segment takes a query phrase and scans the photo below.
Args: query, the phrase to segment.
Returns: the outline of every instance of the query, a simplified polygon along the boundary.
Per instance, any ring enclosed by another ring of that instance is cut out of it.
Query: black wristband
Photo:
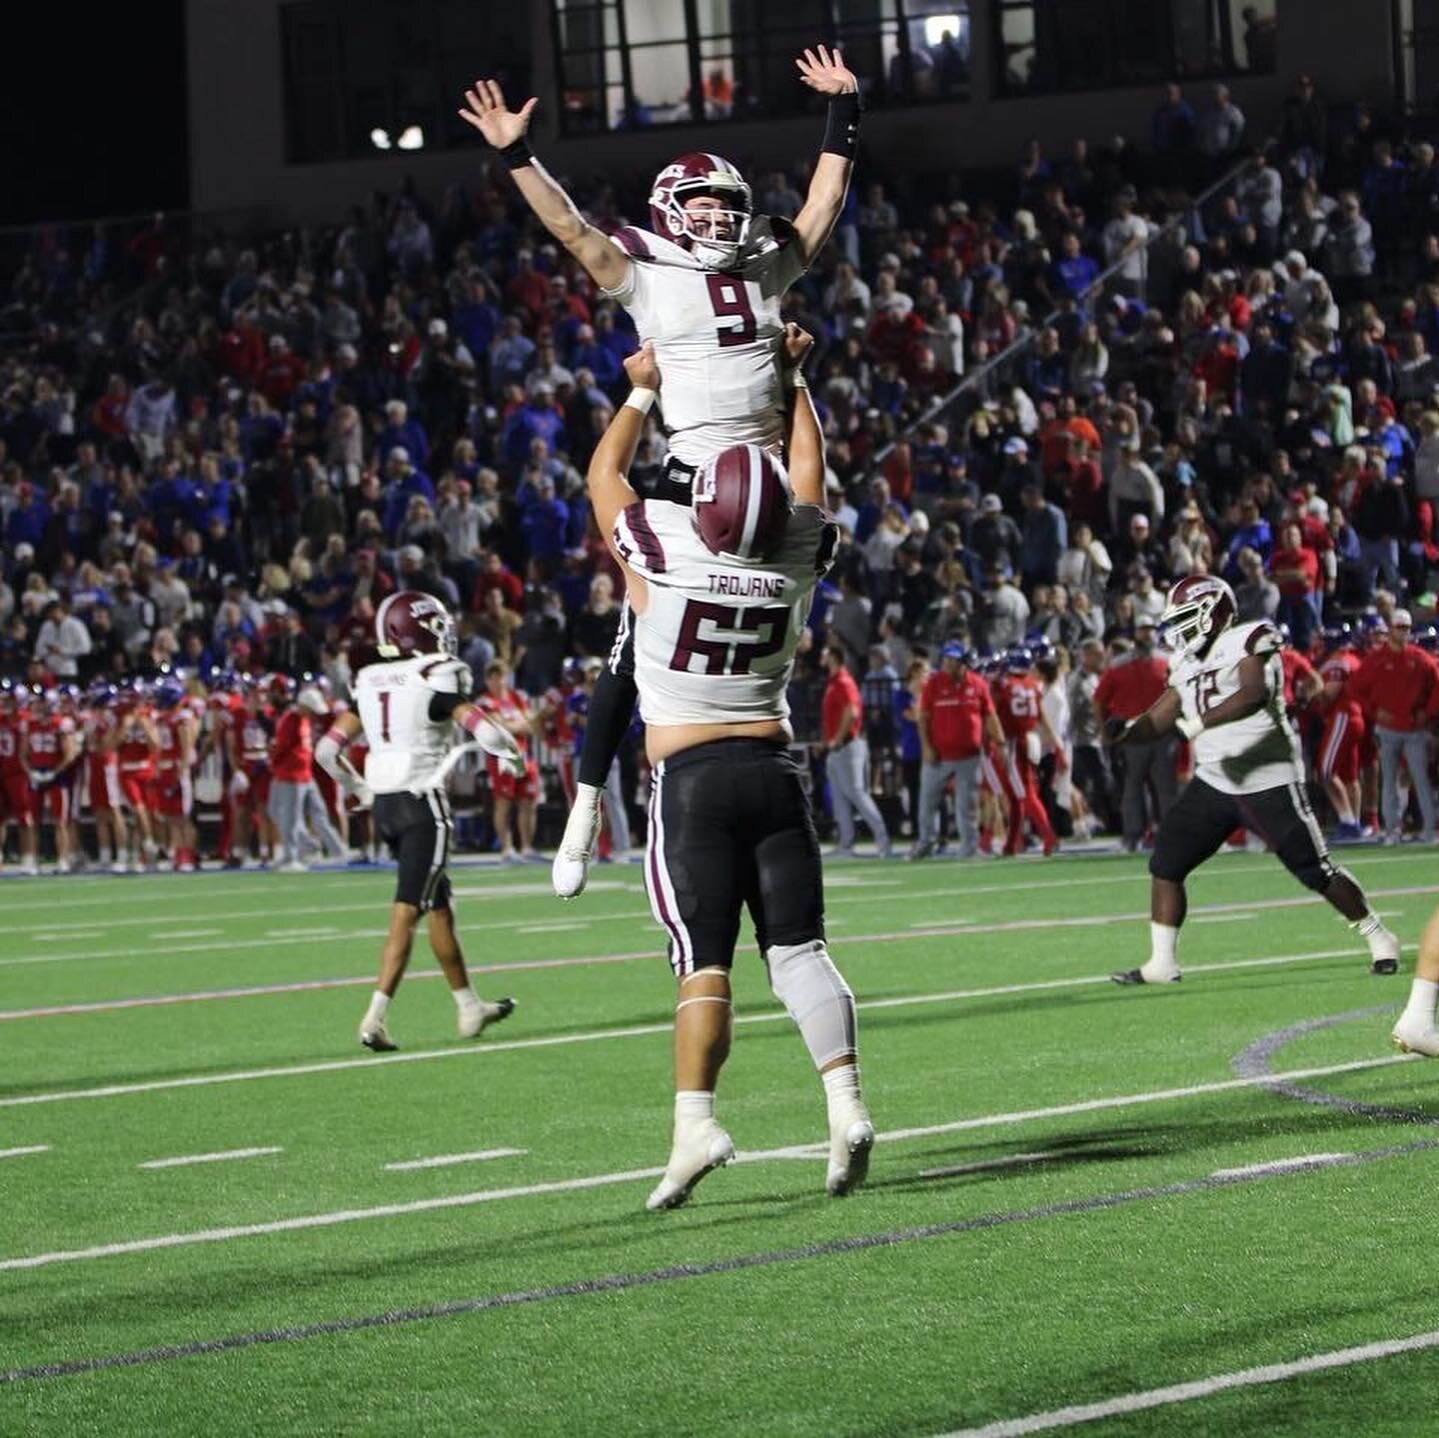
[[[822,152],[834,153],[853,161],[857,149],[861,111],[860,95],[856,92],[847,92],[836,96],[830,101],[824,138],[821,148]]]
[[[512,171],[532,164],[534,157],[526,137],[522,136],[499,151],[500,156],[507,168]]]

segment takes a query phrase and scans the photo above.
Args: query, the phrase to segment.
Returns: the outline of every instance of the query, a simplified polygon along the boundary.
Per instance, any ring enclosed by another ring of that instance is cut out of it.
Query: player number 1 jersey
[[[356,709],[362,723],[368,750],[365,771],[366,781],[375,794],[407,792],[434,773],[452,745],[455,727],[449,716],[439,721],[430,719],[430,700],[437,694],[468,697],[471,687],[470,671],[460,660],[441,655],[423,655],[401,660],[371,664],[361,669],[355,681]]]
[[[1282,637],[1268,620],[1232,626],[1219,635],[1203,658],[1174,657],[1169,682],[1179,695],[1185,718],[1197,719],[1240,689],[1239,664],[1247,655],[1263,658],[1268,696],[1265,706],[1243,719],[1201,731],[1192,741],[1196,776],[1220,791],[1232,795],[1254,794],[1276,787],[1304,783],[1303,758],[1298,736],[1286,715],[1283,696]]]

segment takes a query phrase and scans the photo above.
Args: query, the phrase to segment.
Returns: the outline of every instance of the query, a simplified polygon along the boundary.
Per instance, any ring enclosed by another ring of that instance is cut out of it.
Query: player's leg
[[[1247,822],[1266,838],[1283,864],[1304,886],[1321,895],[1364,938],[1371,952],[1370,972],[1377,974],[1397,973],[1400,950],[1399,940],[1373,911],[1355,877],[1333,864],[1303,785],[1297,783],[1268,790],[1243,800]]]
[[[612,766],[602,791],[602,799],[605,818],[609,828],[613,855],[617,858],[622,857],[631,846],[632,839],[629,821],[623,794],[621,767],[617,761]]]
[[[69,869],[71,858],[71,791],[67,783],[57,781],[51,785],[46,797],[53,824],[57,872],[63,873]]]
[[[1411,777],[1411,783],[1421,814],[1420,842],[1431,843],[1435,840],[1435,798],[1429,775],[1431,740],[1427,731],[1420,730],[1405,734],[1403,744],[1406,766]]]
[[[1143,966],[1112,974],[1115,983],[1136,984],[1173,982],[1181,977],[1177,959],[1177,942],[1187,911],[1186,876],[1220,849],[1232,829],[1240,822],[1239,807],[1233,797],[1220,792],[1199,779],[1191,780],[1159,825],[1149,865],[1151,877],[1151,954]]]
[[[1318,758],[1318,769],[1326,794],[1334,808],[1338,824],[1338,837],[1348,840],[1359,838],[1359,824],[1353,804],[1345,761],[1353,747],[1350,715],[1342,707],[1336,707],[1328,717],[1321,739]]]
[[[1407,1003],[1392,1031],[1392,1040],[1399,1049],[1439,1058],[1439,1028],[1436,1024],[1436,1001],[1439,997],[1439,908],[1430,917],[1421,937],[1413,982]]]
[[[634,676],[633,615],[627,600],[622,607],[620,628],[608,662],[599,675],[589,698],[575,795],[562,840],[552,865],[552,885],[557,896],[570,899],[583,892],[600,827],[600,793],[634,717],[638,694]]]
[[[774,993],[794,1020],[819,1075],[826,1102],[830,1142],[826,1178],[826,1189],[833,1196],[845,1195],[865,1179],[876,1134],[861,1092],[855,1002],[852,992],[828,954],[824,936],[823,885],[819,847],[798,767],[787,753],[776,753],[753,765],[753,780],[764,789],[764,822],[753,845],[753,869],[747,899]]]
[[[1038,770],[1026,755],[1020,754],[1020,770],[1024,783],[1024,811],[1035,831],[1039,835],[1045,856],[1051,855],[1058,846],[1058,840],[1039,791]]]
[[[515,1001],[508,997],[492,1002],[483,1000],[472,987],[458,936],[447,877],[441,879],[427,914],[427,929],[430,946],[443,972],[457,1008],[457,1026],[460,1036],[466,1038],[478,1037],[487,1026],[507,1018],[514,1011]]]
[[[1001,777],[1004,784],[1005,804],[1007,815],[1007,833],[1003,851],[1006,856],[1013,856],[1019,852],[1023,842],[1025,806],[1025,781],[1020,769],[1019,740],[1011,739],[1006,742],[1002,757]]]
[[[742,854],[731,824],[735,785],[725,766],[726,744],[695,749],[655,766],[652,778],[645,870],[652,911],[667,934],[670,963],[677,980],[674,1034],[675,1093],[672,1144],[664,1175],[647,1199],[648,1209],[672,1208],[683,1204],[700,1180],[733,1157],[733,1142],[715,1118],[715,1095],[719,1074],[731,1048],[732,1016],[729,976],[742,906]]]
[[[514,858],[511,824],[512,801],[496,786],[493,796],[492,822],[500,847],[500,856],[503,862]]]
[[[23,792],[21,806],[18,811],[19,825],[19,837],[22,872],[32,876],[38,874],[39,834],[37,797],[34,790],[22,778]]]
[[[516,814],[516,824],[520,846],[521,858],[535,859],[535,842],[537,823],[538,773],[531,782],[529,774],[523,782]]]

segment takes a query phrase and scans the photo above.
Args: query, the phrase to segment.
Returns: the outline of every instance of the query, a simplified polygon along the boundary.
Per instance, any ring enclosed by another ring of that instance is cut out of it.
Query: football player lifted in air
[[[831,99],[826,131],[805,202],[792,222],[752,214],[751,189],[731,162],[711,153],[685,153],[658,172],[649,199],[653,232],[630,226],[608,236],[587,222],[562,188],[532,154],[527,135],[536,99],[511,112],[497,82],[477,79],[459,114],[496,148],[534,214],[607,295],[629,311],[641,339],[652,342],[665,379],[662,413],[670,451],[664,471],[640,496],[689,505],[697,468],[725,447],[750,443],[777,457],[785,436],[787,409],[774,361],[783,295],[814,261],[827,241],[843,207],[858,141],[860,113],[858,82],[837,51],[820,46],[795,60],[802,83]],[[574,805],[552,870],[555,892],[566,899],[582,892],[598,833],[600,794],[632,717],[636,696],[628,608],[618,643],[592,695]]]
[[[315,760],[363,807],[373,806],[375,825],[399,865],[398,881],[376,989],[359,1028],[360,1043],[377,1053],[397,1049],[387,1029],[387,1012],[408,964],[415,930],[422,914],[427,917],[429,942],[457,1003],[459,1035],[473,1038],[514,1011],[513,999],[485,1002],[472,988],[456,931],[446,867],[453,828],[445,786],[456,725],[482,748],[520,773],[525,761],[510,735],[483,714],[471,699],[472,679],[468,667],[455,657],[456,637],[452,618],[439,601],[418,591],[401,591],[386,598],[375,615],[375,632],[380,661],[364,666],[355,677],[356,710],[340,713],[316,747]],[[344,747],[363,732],[369,750],[363,780],[343,758]]]
[[[832,559],[838,530],[823,506],[823,446],[814,410],[795,368],[788,477],[767,451],[753,443],[726,447],[705,461],[696,477],[692,508],[640,498],[625,480],[662,375],[649,342],[624,362],[634,388],[591,458],[588,480],[596,520],[625,570],[636,618],[636,670],[652,777],[645,874],[655,917],[665,930],[676,980],[674,1141],[665,1174],[646,1202],[650,1209],[678,1207],[705,1175],[734,1157],[733,1143],[714,1116],[715,1086],[732,1041],[730,976],[742,909],[748,908],[774,993],[793,1017],[822,1080],[829,1120],[828,1193],[846,1194],[865,1178],[875,1134],[859,1088],[855,999],[825,949],[820,851],[798,764],[791,753],[786,693],[815,586]],[[789,362],[800,359],[811,340],[791,325],[784,343]]]
[[[1236,624],[1236,601],[1229,584],[1214,576],[1189,576],[1174,585],[1160,623],[1174,652],[1167,689],[1148,711],[1135,720],[1111,719],[1106,726],[1106,742],[1149,741],[1177,729],[1193,746],[1194,776],[1161,822],[1151,860],[1151,956],[1144,966],[1112,975],[1121,984],[1164,983],[1182,978],[1175,950],[1188,905],[1183,881],[1222,847],[1230,833],[1242,824],[1261,836],[1300,883],[1322,895],[1368,941],[1372,974],[1397,973],[1400,942],[1371,909],[1355,878],[1333,864],[1307,795],[1301,745],[1284,709],[1281,635],[1269,621]]]

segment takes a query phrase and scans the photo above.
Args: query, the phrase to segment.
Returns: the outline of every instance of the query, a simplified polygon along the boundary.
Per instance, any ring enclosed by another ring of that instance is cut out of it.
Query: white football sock
[[[1378,914],[1371,912],[1351,926],[1366,939],[1372,955],[1379,957],[1381,952],[1388,953],[1388,946],[1393,937]]]
[[[479,1006],[480,1000],[472,985],[467,984],[463,987],[451,990],[452,996],[457,1006],[461,1010]]]
[[[366,1026],[383,1024],[391,1001],[390,997],[377,990],[373,994],[365,1016],[364,1022]]]
[[[1439,982],[1415,977],[1412,983],[1411,990],[1401,1021],[1407,1021],[1422,1027],[1430,1027],[1435,1023],[1436,1002],[1439,998]]]
[[[863,1111],[864,1105],[860,1090],[858,1063],[851,1063],[838,1066],[820,1074],[825,1093],[829,1118],[832,1123],[849,1119],[857,1111]]]
[[[1171,974],[1178,970],[1176,953],[1179,931],[1177,927],[1151,922],[1151,957],[1140,971],[1148,978]]]
[[[714,1118],[715,1095],[713,1091],[676,1091],[674,1106],[674,1126],[677,1136],[683,1129],[691,1128]]]

